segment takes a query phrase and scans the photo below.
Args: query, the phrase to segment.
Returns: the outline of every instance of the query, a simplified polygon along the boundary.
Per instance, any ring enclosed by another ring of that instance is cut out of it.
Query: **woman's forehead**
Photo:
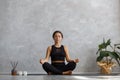
[[[61,35],[61,33],[57,33],[54,35]]]

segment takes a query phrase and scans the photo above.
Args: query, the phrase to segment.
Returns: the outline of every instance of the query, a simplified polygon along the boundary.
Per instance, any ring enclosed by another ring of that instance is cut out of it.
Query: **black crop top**
[[[65,59],[65,53],[64,46],[62,44],[61,47],[58,48],[53,45],[52,44],[52,48],[50,56],[51,56],[51,61],[60,60],[64,61]]]

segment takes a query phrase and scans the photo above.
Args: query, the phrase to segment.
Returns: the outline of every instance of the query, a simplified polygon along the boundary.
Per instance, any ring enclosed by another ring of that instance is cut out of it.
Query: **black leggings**
[[[46,62],[42,65],[43,67],[43,68],[47,73],[51,72],[53,74],[62,74],[62,72],[70,70],[74,71],[73,70],[75,69],[76,65],[76,63],[74,62],[70,62],[67,64],[63,63],[65,62],[61,63],[54,63],[50,64],[47,62]]]

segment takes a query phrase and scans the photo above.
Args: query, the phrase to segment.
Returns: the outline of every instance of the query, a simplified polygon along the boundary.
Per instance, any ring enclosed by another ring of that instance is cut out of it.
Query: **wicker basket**
[[[109,62],[102,61],[101,62],[97,62],[98,65],[100,66],[101,70],[100,69],[101,74],[111,74],[112,70],[112,66],[113,68],[116,64],[113,62],[107,63]]]

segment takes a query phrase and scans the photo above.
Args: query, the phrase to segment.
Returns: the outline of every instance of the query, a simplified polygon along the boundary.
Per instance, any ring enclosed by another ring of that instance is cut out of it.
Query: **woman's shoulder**
[[[64,45],[61,45],[65,48],[63,49],[68,49],[68,46]]]
[[[63,47],[67,47],[67,45],[62,45]]]
[[[48,48],[46,49],[51,50],[52,46],[48,46]]]

